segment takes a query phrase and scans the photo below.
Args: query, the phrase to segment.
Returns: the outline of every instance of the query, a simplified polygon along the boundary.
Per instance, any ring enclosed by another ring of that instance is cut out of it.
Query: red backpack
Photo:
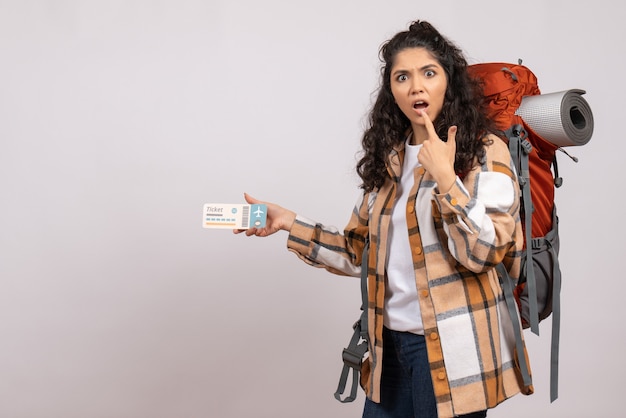
[[[532,332],[539,335],[539,322],[552,315],[551,402],[558,397],[558,351],[560,324],[560,298],[561,274],[558,259],[559,246],[558,219],[554,201],[555,187],[559,187],[562,181],[558,174],[555,151],[559,148],[535,132],[517,112],[525,96],[541,95],[537,79],[531,70],[521,64],[499,63],[495,62],[470,65],[469,70],[472,76],[482,80],[486,106],[489,114],[506,138],[518,174],[521,192],[521,215],[524,234],[524,249],[521,274],[515,287],[503,265],[498,267],[510,315],[517,315],[513,303],[517,304],[523,328],[531,328]],[[524,358],[519,358],[525,383],[530,384],[530,373]],[[518,353],[523,352],[518,338]]]

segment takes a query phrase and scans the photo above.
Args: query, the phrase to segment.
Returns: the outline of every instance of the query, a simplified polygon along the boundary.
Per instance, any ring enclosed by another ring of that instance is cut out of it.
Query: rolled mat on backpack
[[[593,131],[593,115],[589,105],[582,95],[587,93],[583,90],[575,89],[565,91],[529,96],[524,96],[520,105],[516,112],[535,132],[553,144],[560,147],[585,145],[591,138]]]

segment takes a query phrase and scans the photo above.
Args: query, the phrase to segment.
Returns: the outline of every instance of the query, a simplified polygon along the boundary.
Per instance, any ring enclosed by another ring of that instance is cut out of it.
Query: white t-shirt
[[[398,188],[396,201],[393,208],[389,231],[387,263],[387,278],[385,294],[385,301],[384,324],[387,328],[398,331],[406,331],[422,335],[424,331],[418,299],[413,262],[409,241],[406,218],[406,209],[409,194],[414,183],[414,170],[420,166],[417,157],[422,145],[410,145],[408,139],[405,145],[405,155],[402,172],[401,183]]]

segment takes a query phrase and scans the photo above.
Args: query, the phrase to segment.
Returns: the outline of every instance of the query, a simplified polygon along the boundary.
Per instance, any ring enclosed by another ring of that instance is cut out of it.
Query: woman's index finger
[[[422,116],[425,122],[425,126],[429,134],[429,136],[433,136],[431,135],[437,136],[437,134],[433,123],[426,111],[427,110],[422,110],[421,112],[421,116]]]

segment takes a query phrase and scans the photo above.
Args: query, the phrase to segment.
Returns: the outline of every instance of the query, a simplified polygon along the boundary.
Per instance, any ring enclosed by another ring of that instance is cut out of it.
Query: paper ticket
[[[228,204],[208,203],[203,206],[203,228],[210,228],[245,229],[252,228],[261,228],[265,226],[267,208],[265,204]]]

